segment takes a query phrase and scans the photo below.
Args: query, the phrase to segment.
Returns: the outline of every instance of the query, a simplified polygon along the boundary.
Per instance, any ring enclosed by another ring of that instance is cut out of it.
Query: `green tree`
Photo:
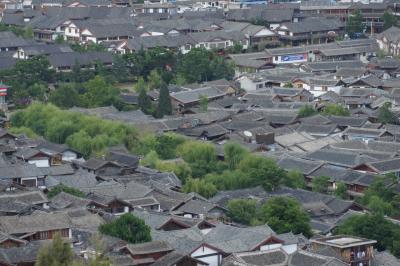
[[[168,86],[163,81],[162,84],[159,86],[160,90],[158,105],[157,112],[157,117],[161,118],[165,115],[171,115],[172,113],[172,108],[170,96]]]
[[[273,160],[264,158],[263,157],[251,154],[247,156],[239,163],[238,170],[240,170],[241,174],[245,176],[251,186],[256,186],[260,185],[264,187],[268,191],[274,190],[282,184],[285,175],[285,171],[279,167],[277,165]]]
[[[324,109],[323,108],[322,114],[327,115],[344,116],[350,116],[350,114],[349,110],[342,106],[338,104],[327,104]]]
[[[118,82],[123,82],[128,81],[129,76],[129,72],[128,68],[127,63],[122,56],[118,55],[116,55],[115,54],[111,72],[112,72],[113,75]]]
[[[35,83],[27,88],[28,95],[37,100],[44,101],[45,99],[47,89],[45,85],[41,83]]]
[[[389,124],[396,124],[398,123],[398,119],[396,115],[390,110],[391,106],[391,104],[390,102],[386,102],[384,105],[379,108],[378,120],[380,123]]]
[[[152,110],[152,106],[151,101],[147,94],[145,89],[143,87],[139,92],[139,96],[138,101],[140,109],[146,114],[150,114]]]
[[[155,70],[152,70],[147,78],[148,82],[148,86],[150,90],[156,90],[160,89],[160,88],[164,82],[158,70],[157,69],[153,69]]]
[[[232,199],[227,203],[228,214],[231,219],[236,222],[247,225],[254,223],[257,216],[257,204],[255,200],[249,199]]]
[[[75,84],[62,84],[55,90],[50,94],[49,101],[59,107],[64,108],[70,108],[76,106],[80,106],[80,100],[78,91],[76,89]]]
[[[193,192],[195,192],[206,198],[209,198],[213,196],[217,193],[217,189],[214,184],[210,183],[203,179],[194,179],[190,178],[186,180],[186,182],[183,187],[183,191],[186,193]]]
[[[225,78],[223,79],[231,80],[234,76],[234,64],[232,63],[228,63],[225,59],[224,57],[213,54],[212,59],[210,63],[210,67],[211,75],[206,79],[220,79]]]
[[[285,88],[293,88],[293,84],[291,82],[287,82],[282,86]]]
[[[210,52],[203,48],[196,48],[191,50],[186,54],[182,58],[179,62],[178,71],[188,83],[200,82],[202,81],[209,80],[212,74],[210,68]]]
[[[228,164],[228,168],[232,170],[236,169],[240,162],[249,154],[247,150],[243,148],[240,144],[232,142],[231,142],[224,145],[224,161]]]
[[[208,98],[206,96],[202,95],[200,95],[199,102],[200,108],[203,112],[207,112],[208,108]]]
[[[56,40],[55,38],[55,43],[60,44],[64,44],[65,42],[63,35],[57,35]]]
[[[228,53],[234,54],[238,54],[242,53],[243,49],[243,45],[237,42],[232,45],[234,46],[228,48]]]
[[[296,200],[288,197],[273,197],[266,202],[261,208],[260,214],[261,220],[267,223],[273,230],[279,234],[283,233],[292,232],[296,234],[302,233],[309,238],[311,235],[311,229],[309,224],[310,220],[309,216],[307,214]]]
[[[141,160],[141,164],[144,166],[149,167],[155,169],[157,165],[159,162],[159,157],[157,153],[153,150],[152,150]]]
[[[370,214],[366,214],[364,215],[355,215],[345,220],[334,232],[336,234],[343,234],[350,235],[372,239],[377,241],[377,245],[375,247],[380,251],[385,250],[389,250],[398,257],[400,254],[400,250],[397,242],[399,237],[400,227],[385,219],[382,215]]]
[[[63,184],[60,184],[56,186],[50,189],[51,190],[47,193],[47,197],[52,198],[62,192],[64,192],[72,195],[77,197],[84,198],[86,197],[86,194],[83,192],[75,188],[69,187]]]
[[[363,24],[362,26],[363,17],[360,11],[361,10],[356,10],[351,14],[349,15],[346,26],[347,33],[351,36],[354,36],[354,34],[363,32]]]
[[[138,243],[142,243],[151,241],[151,232],[150,227],[146,225],[144,221],[130,213],[127,213],[112,221],[104,224],[100,225],[99,230],[101,233],[122,239],[134,244]]]
[[[182,136],[178,134],[170,133],[164,133],[166,134],[157,135],[156,137],[155,150],[160,157],[160,158],[165,160],[168,159],[172,159],[176,158],[177,154],[177,147],[185,142],[185,138]]]
[[[306,187],[306,183],[305,179],[304,174],[298,171],[292,170],[285,175],[283,182],[284,185],[293,188],[298,188],[305,189]]]
[[[85,93],[83,95],[83,99],[84,105],[90,108],[92,107],[105,106],[109,106],[114,104],[117,100],[119,93],[118,89],[111,85],[106,82],[102,76],[96,76],[95,78],[88,81],[83,84],[83,88],[85,89]]]
[[[200,142],[196,141],[188,141],[179,146],[177,153],[179,155],[191,166],[192,172],[193,177],[197,178],[205,176],[207,174],[212,172],[216,170],[217,163],[216,150],[214,145],[207,143]]]
[[[27,39],[33,39],[34,33],[33,35],[33,30],[31,26],[26,26],[24,30],[24,32],[23,37]]]
[[[347,188],[346,184],[342,182],[338,182],[336,185],[336,188],[334,192],[335,196],[336,196],[340,198],[345,199],[347,198]]]
[[[303,118],[306,117],[312,116],[318,113],[318,112],[315,108],[310,105],[306,104],[308,105],[305,105],[300,108],[298,113],[299,117]]]
[[[312,183],[312,190],[316,192],[322,193],[326,193],[328,190],[330,178],[327,176],[320,176],[313,178]]]
[[[92,246],[94,249],[94,256],[90,257],[87,265],[90,266],[111,266],[111,264],[109,258],[105,255],[106,251],[106,247],[104,242],[100,234],[96,233],[90,238],[90,242]],[[81,266],[86,265],[85,263]]]
[[[392,211],[392,206],[390,202],[387,202],[385,201],[381,198],[375,195],[369,198],[367,208],[373,213],[381,215],[391,215]]]
[[[386,10],[383,15],[382,18],[384,24],[383,25],[383,30],[386,30],[391,27],[397,25],[397,18],[393,13]]]
[[[60,234],[56,234],[53,239],[53,240],[50,244],[46,244],[40,248],[36,261],[35,266],[70,266],[73,262],[73,253],[70,244],[63,241]]]

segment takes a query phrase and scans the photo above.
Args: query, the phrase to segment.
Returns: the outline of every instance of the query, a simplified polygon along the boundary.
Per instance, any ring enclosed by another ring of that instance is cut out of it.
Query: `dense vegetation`
[[[343,116],[350,116],[350,111],[341,105],[337,104],[326,104],[326,106],[319,112],[323,115],[330,116],[328,115]],[[312,116],[319,113],[315,108],[310,105],[306,105],[302,107],[301,107],[298,112],[299,117],[303,117],[301,118]]]
[[[385,250],[390,250],[393,255],[400,257],[400,226],[399,226],[388,220],[381,215],[377,214],[366,214],[364,215],[356,215],[349,218],[338,227],[335,232],[337,234],[345,234],[363,237],[365,238],[377,240],[376,248],[380,251]]]
[[[104,234],[120,238],[129,242],[130,243],[142,243],[151,241],[150,227],[145,224],[144,221],[130,213],[127,213],[112,221],[105,224],[103,224],[99,227],[99,231]]]
[[[78,197],[85,198],[86,196],[87,195],[83,192],[77,189],[60,184],[52,188],[51,189],[47,194],[48,197],[51,198],[55,197],[57,195],[62,192],[64,192],[72,195]]]
[[[92,107],[114,105],[120,109],[124,109],[118,97],[119,91],[113,84],[120,82],[143,80],[145,90],[159,89],[171,83],[181,84],[213,80],[223,78],[232,78],[234,73],[233,66],[215,52],[202,49],[195,49],[184,55],[176,54],[161,47],[147,51],[140,51],[134,54],[116,55],[111,68],[106,67],[99,62],[94,62],[92,67],[82,70],[77,63],[72,67],[71,72],[64,72],[58,73],[51,69],[49,61],[43,56],[37,56],[27,60],[18,60],[14,68],[0,71],[0,79],[10,86],[9,97],[19,107],[23,107],[35,100],[44,101],[48,100],[60,107],[65,108],[73,106]],[[97,51],[102,50],[97,47],[85,47],[76,46],[72,47],[79,52]],[[170,109],[167,107],[158,112],[159,116],[171,113]],[[56,84],[56,90],[50,91],[48,87],[50,83]],[[156,111],[152,114],[157,115]]]
[[[247,225],[268,224],[275,232],[280,233],[292,232],[296,234],[301,233],[309,237],[311,236],[311,229],[309,223],[310,219],[308,215],[296,200],[288,197],[275,197],[268,200],[265,204],[258,206],[256,200],[246,199],[238,199],[230,200],[227,205],[228,211],[228,215],[235,221]]]
[[[122,123],[104,120],[91,116],[87,116],[77,113],[63,111],[56,107],[50,104],[46,105],[40,104],[32,104],[27,108],[14,114],[11,119],[11,122],[14,127],[23,127],[31,129],[37,135],[43,136],[48,140],[55,143],[66,143],[72,148],[80,152],[86,157],[88,157],[93,154],[102,152],[107,147],[123,144],[129,149],[133,149],[137,142],[137,133],[135,129]]]
[[[70,243],[64,242],[60,235],[61,234],[55,234],[52,241],[44,244],[40,249],[37,256],[35,266],[99,266],[110,266],[111,264],[109,259],[104,256],[105,251],[105,247],[104,243],[101,238],[98,234],[93,235],[90,240],[90,243],[94,249],[93,256],[90,256],[89,260],[85,261],[82,259],[75,259],[73,251]]]

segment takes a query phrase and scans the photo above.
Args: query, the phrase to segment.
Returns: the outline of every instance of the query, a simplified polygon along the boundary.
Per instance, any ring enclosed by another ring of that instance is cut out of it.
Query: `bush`
[[[83,192],[75,188],[69,187],[62,184],[61,184],[49,189],[51,190],[47,193],[47,197],[52,198],[62,192],[64,192],[73,195],[77,197],[85,198],[86,196],[87,195]]]
[[[316,109],[309,105],[306,105],[300,108],[298,113],[299,117],[303,118],[306,117],[312,116],[318,113],[318,111]]]
[[[294,199],[287,197],[275,197],[270,199],[262,206],[260,215],[263,221],[267,223],[273,230],[279,234],[288,232],[292,232],[295,234],[303,233],[305,236],[309,237],[312,235],[311,230],[309,223],[310,219],[308,215],[302,208],[298,202]]]
[[[232,218],[233,221],[247,225],[249,225],[253,223],[257,223],[255,222],[257,215],[257,204],[255,200],[249,199],[234,199],[229,201],[227,205],[228,213],[229,217]]]
[[[71,112],[65,112],[50,104],[32,104],[27,108],[14,114],[11,118],[11,123],[13,127],[25,127],[31,129],[35,134],[44,136],[49,140],[58,143],[66,143],[72,148],[82,153],[87,158],[93,153],[100,152],[107,147],[123,144],[129,149],[132,149],[138,142],[136,130],[132,127],[119,122],[104,120],[96,117],[79,114]]]
[[[105,224],[100,225],[99,230],[101,233],[122,239],[134,244],[148,242],[152,240],[150,227],[146,225],[144,221],[130,213],[127,213],[112,221]]]

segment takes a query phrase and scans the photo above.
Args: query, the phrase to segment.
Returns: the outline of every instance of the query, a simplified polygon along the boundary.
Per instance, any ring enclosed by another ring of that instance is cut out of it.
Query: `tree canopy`
[[[301,118],[312,116],[318,113],[318,111],[313,107],[309,105],[304,105],[304,106],[300,108],[298,113],[299,117],[303,117]]]
[[[273,197],[266,202],[261,208],[260,215],[261,219],[267,223],[273,230],[279,234],[281,233],[292,232],[296,234],[301,233],[308,237],[312,236],[311,229],[309,223],[310,219],[308,215],[302,208],[298,202],[294,199],[287,197]]]
[[[319,176],[314,178],[313,177],[312,184],[312,190],[316,192],[322,193],[326,193],[328,191],[329,183],[330,178],[327,176]]]
[[[382,215],[374,214],[366,214],[364,215],[354,215],[347,219],[335,230],[335,234],[342,234],[351,235],[377,240],[376,248],[380,251],[385,250],[390,250],[395,256],[400,257],[400,226],[397,225],[385,219]]]
[[[43,136],[50,141],[61,144],[66,143],[72,148],[82,153],[85,157],[89,157],[93,153],[101,152],[107,147],[123,144],[130,150],[138,143],[138,135],[136,130],[132,127],[119,122],[105,120],[92,116],[86,116],[81,114],[70,112],[65,112],[50,104],[31,104],[28,108],[14,113],[10,120],[13,127],[24,127],[29,128],[38,135]]]
[[[391,106],[391,102],[387,102],[379,108],[378,120],[380,123],[389,124],[397,124],[399,121],[396,115],[390,110]]]
[[[72,265],[73,261],[73,253],[70,244],[63,241],[60,234],[56,234],[53,239],[51,243],[46,244],[39,250],[36,261],[35,266],[68,266]]]
[[[363,32],[363,24],[362,26],[363,17],[360,10],[355,10],[354,12],[350,14],[347,20],[346,29],[346,30],[350,35],[352,37],[356,34],[364,33]]]
[[[393,26],[396,26],[397,24],[397,18],[392,12],[386,11],[385,11],[382,17],[383,23],[383,30],[385,30]]]
[[[228,216],[234,221],[242,224],[249,225],[256,219],[257,215],[257,204],[255,200],[249,199],[233,199],[228,202],[227,206],[228,212]]]
[[[130,213],[127,213],[112,221],[104,224],[100,225],[99,230],[101,233],[112,236],[120,238],[134,244],[138,243],[142,243],[151,241],[150,227],[146,225],[144,221]]]
[[[337,104],[327,104],[324,109],[323,108],[322,114],[327,115],[344,116],[350,116],[350,111],[341,105]]]
[[[165,115],[171,115],[172,113],[172,108],[169,90],[167,84],[163,82],[160,85],[160,89],[158,105],[157,112],[157,117],[161,118]]]

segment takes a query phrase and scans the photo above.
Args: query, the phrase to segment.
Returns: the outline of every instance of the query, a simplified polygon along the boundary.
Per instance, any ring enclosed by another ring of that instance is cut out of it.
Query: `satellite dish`
[[[249,131],[245,131],[243,132],[246,137],[251,137],[254,135]]]

